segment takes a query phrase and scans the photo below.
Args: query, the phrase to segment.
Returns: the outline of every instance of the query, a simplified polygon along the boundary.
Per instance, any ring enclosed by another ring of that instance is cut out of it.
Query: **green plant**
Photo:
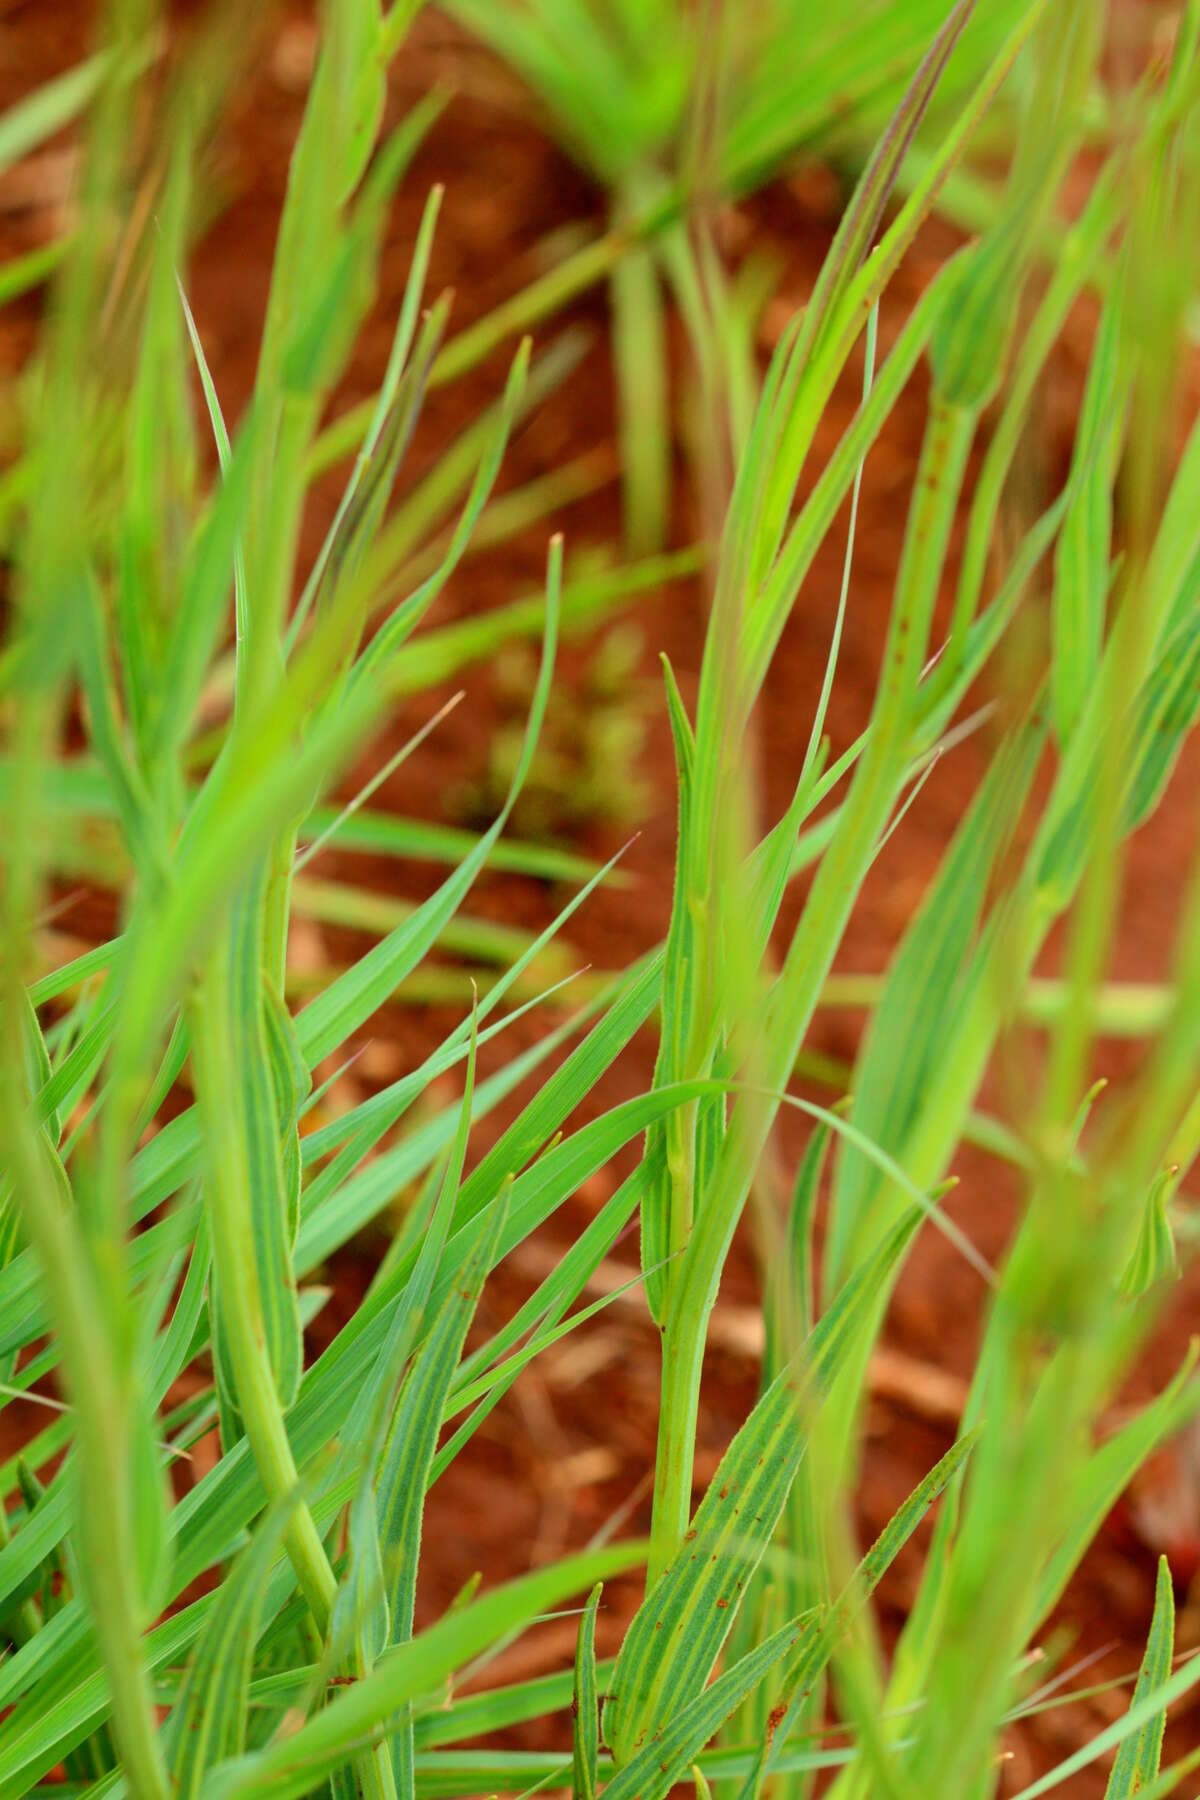
[[[442,0],[443,6],[521,74],[561,142],[606,194],[615,255],[607,265],[629,544],[642,551],[660,546],[668,533],[672,432],[665,354],[669,297],[675,296],[708,394],[730,382],[731,319],[753,303],[764,272],[751,270],[748,291],[730,283],[710,241],[710,214],[761,185],[799,155],[820,155],[856,174],[947,10],[940,0],[871,0],[852,8],[815,9],[799,0],[753,0],[752,4],[693,6],[682,0],[500,0]],[[999,0],[970,20],[931,99],[929,116],[896,175],[903,184],[916,180],[941,132],[1025,9]],[[940,199],[974,215],[988,204],[988,182],[956,170]],[[728,396],[735,451],[741,450],[741,408]]]
[[[420,312],[436,194],[416,243],[390,364],[331,531],[294,604],[299,534],[325,406],[372,294],[382,223],[427,111],[378,140],[385,72],[412,8],[331,4],[289,182],[252,401],[230,437],[178,279],[186,265],[196,120],[219,96],[219,64],[199,58],[174,76],[164,201],[127,326],[128,366],[94,354],[128,184],[126,74],[149,25],[143,6],[116,4],[88,121],[88,173],[30,392],[4,680],[0,1343],[6,1397],[55,1371],[67,1405],[5,1470],[0,1612],[13,1650],[0,1667],[0,1796],[50,1788],[61,1762],[75,1791],[103,1795],[467,1794],[548,1784],[651,1800],[681,1781],[802,1795],[832,1766],[839,1796],[994,1793],[996,1736],[1031,1697],[1024,1658],[1109,1506],[1148,1451],[1200,1405],[1193,1368],[1103,1442],[1098,1421],[1156,1317],[1170,1260],[1170,1201],[1200,1144],[1200,966],[1193,876],[1171,986],[1154,1007],[1105,983],[1126,838],[1155,808],[1200,705],[1200,434],[1168,484],[1164,423],[1194,286],[1198,9],[1194,6],[1020,329],[1039,232],[1083,131],[1098,21],[1090,3],[1030,4],[934,141],[912,192],[883,224],[904,157],[971,10],[959,4],[935,36],[861,177],[811,299],[780,345],[749,427],[723,534],[694,721],[666,671],[680,795],[675,905],[665,946],[593,990],[581,1012],[479,1082],[476,1052],[518,1013],[498,1010],[608,870],[591,872],[549,929],[504,951],[499,978],[422,1065],[340,1116],[303,1130],[354,1037],[448,932],[513,813],[549,706],[563,595],[563,547],[549,546],[541,662],[509,791],[482,835],[439,839],[450,870],[435,891],[293,1013],[285,983],[298,847],[342,830],[378,844],[386,821],[319,807],[397,693],[438,678],[462,648],[414,637],[486,512],[531,366],[521,345],[498,407],[445,487],[462,505],[450,532],[406,579],[387,505],[425,389],[444,360],[445,301]],[[616,1238],[641,1211],[645,1297],[663,1333],[662,1407],[650,1540],[605,1543],[457,1603],[419,1633],[413,1619],[426,1493],[534,1357],[593,1313],[576,1305]],[[923,357],[932,375],[928,420],[870,726],[832,762],[820,707],[790,805],[759,838],[745,746],[755,702],[802,583],[900,393]],[[863,1557],[850,1526],[866,1362],[916,1232],[941,1229],[979,1273],[987,1322],[964,1429]],[[874,1002],[848,1108],[821,1109],[788,1093],[843,933],[878,847],[985,672],[999,697],[991,766]],[[763,1393],[693,1509],[695,1418],[707,1326],[725,1259],[784,1105],[813,1121],[784,1233],[761,1206],[771,1277]],[[1015,63],[1024,70],[1024,125],[996,226],[937,273],[868,380],[855,421],[797,505],[816,427],[898,264]],[[988,582],[996,523],[1042,369],[1077,293],[1100,275],[1107,294],[1069,479]],[[1163,1571],[1144,1665],[1126,1717],[1024,1793],[1032,1800],[1115,1748],[1110,1794],[1168,1792],[1196,1757],[1159,1776],[1164,1708],[1200,1679],[1195,1660],[1174,1670],[1170,1580]],[[120,934],[49,971],[37,965],[45,877],[66,855],[82,809],[116,822]],[[621,1149],[644,1137],[644,1157],[513,1316],[464,1348],[490,1271]],[[972,1132],[1019,1167],[1027,1203],[1004,1269],[993,1271],[941,1205],[954,1150]],[[325,1298],[311,1274],[415,1183],[415,1196],[358,1311],[307,1368],[303,1333]],[[587,1592],[573,1671],[463,1696],[455,1681],[545,1612]],[[1045,1024],[1044,1074],[1003,1125],[972,1114],[983,1072],[1024,1006]],[[870,1592],[940,1496],[918,1601],[890,1670],[875,1638]],[[570,1130],[571,1114],[656,1013],[661,1052],[652,1088]],[[1151,1038],[1138,1075],[1097,1103],[1090,1061],[1101,1007]],[[647,1563],[647,1591],[614,1663],[596,1663],[597,1583]],[[547,1709],[573,1712],[573,1753],[530,1756],[460,1745]],[[942,656],[926,662],[951,528],[974,444],[983,443]],[[537,1071],[541,1085],[467,1173],[470,1126]],[[166,1462],[216,1427],[217,1465],[172,1506]],[[1028,983],[1055,920],[1067,920],[1066,974],[1052,991]],[[772,960],[782,895],[801,867],[814,871],[793,935]],[[220,465],[205,478],[187,381],[196,362]],[[839,1142],[818,1283],[813,1225],[827,1145]],[[827,1671],[847,1742],[827,1751],[818,1736]],[[462,1100],[435,1106],[427,1090],[461,1069]],[[1031,627],[1041,578],[1051,587],[1048,629]],[[1050,766],[1048,799],[1031,801],[1037,763]],[[1114,555],[1117,465],[1124,553]]]
[[[589,657],[575,696],[556,704],[552,694],[535,759],[514,812],[515,825],[533,837],[555,836],[590,820],[608,820],[627,828],[642,823],[652,805],[649,785],[638,770],[645,743],[648,696],[637,671],[644,644],[636,628],[617,628],[602,637]],[[492,688],[507,717],[490,741],[485,774],[450,801],[459,816],[471,822],[492,816],[508,791],[522,748],[524,721],[536,684],[536,663],[523,646],[512,646],[494,660]]]

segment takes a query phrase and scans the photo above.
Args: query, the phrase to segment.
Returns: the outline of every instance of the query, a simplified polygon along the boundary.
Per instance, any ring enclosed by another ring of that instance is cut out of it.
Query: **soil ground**
[[[430,1496],[420,1606],[433,1618],[477,1569],[490,1584],[584,1541],[621,1507],[644,1528],[656,1417],[658,1340],[640,1304],[620,1305],[536,1363]],[[458,90],[405,180],[389,226],[381,295],[334,411],[372,392],[380,379],[420,209],[433,182],[446,184],[428,291],[454,288],[454,327],[466,326],[529,281],[557,233],[602,223],[602,198],[549,142],[508,77],[436,15],[425,15],[395,66],[388,113],[397,118],[438,79]],[[224,201],[188,272],[192,303],[226,413],[235,419],[252,380],[276,223],[312,51],[311,16],[287,8],[271,15],[212,161]],[[871,1536],[947,1445],[979,1333],[983,1294],[979,1280],[938,1234],[925,1233],[903,1274],[885,1330],[886,1363],[872,1399],[858,1510],[861,1534]],[[1081,1657],[1099,1654],[1086,1683],[1135,1669],[1150,1617],[1156,1553],[1169,1550],[1181,1582],[1180,1648],[1200,1644],[1200,1614],[1186,1592],[1200,1556],[1200,1487],[1190,1442],[1163,1456],[1110,1518],[1072,1585],[1057,1622]],[[640,635],[638,692],[648,696],[646,736],[634,769],[651,798],[625,866],[633,885],[598,894],[572,926],[572,940],[594,968],[619,968],[660,938],[668,916],[674,849],[674,791],[657,656],[669,654],[687,701],[694,697],[707,594],[703,577],[652,592],[626,614]],[[847,633],[829,723],[838,748],[865,723],[925,412],[920,380],[914,381],[867,465]],[[878,863],[844,940],[839,969],[882,971],[974,788],[987,748],[984,736],[945,757]],[[841,557],[836,532],[805,586],[770,675],[756,724],[762,816],[779,816],[804,750],[836,602]],[[770,251],[780,275],[758,337],[764,356],[810,288],[836,223],[842,190],[836,174],[808,166],[777,182],[721,223],[733,254]],[[1200,763],[1194,747],[1166,801],[1130,857],[1114,975],[1147,980],[1162,978],[1195,834],[1193,793]],[[504,486],[530,481],[590,449],[615,469],[613,388],[602,290],[570,309],[591,343],[576,371],[518,434],[506,462]],[[438,606],[437,624],[537,591],[550,530],[562,528],[571,554],[619,539],[619,496],[612,480],[527,533],[466,561]],[[718,1303],[703,1392],[697,1479],[702,1484],[754,1399],[757,1380],[752,1310],[760,1287],[750,1227],[739,1235]],[[485,777],[491,735],[508,714],[494,670],[473,668],[461,679],[469,695],[375,801],[404,815],[443,819],[445,796]],[[86,36],[86,5],[0,2],[0,105],[76,60]],[[370,1024],[369,1046],[342,1087],[347,1104],[414,1064],[460,1016],[459,1007],[403,1004],[403,998]],[[1115,1692],[1044,1714],[1009,1735],[1000,1791],[1011,1793],[1091,1736],[1125,1704]],[[57,144],[0,189],[0,255],[28,248],[49,234],[70,182],[69,150]],[[1001,1257],[1020,1201],[1015,1185],[992,1160],[965,1151],[948,1208],[990,1260]],[[1069,333],[1038,403],[1042,464],[1025,475],[1031,497],[1062,473],[1091,324],[1082,316]],[[409,487],[500,388],[508,351],[431,395],[401,485]],[[595,1179],[488,1286],[489,1318],[503,1318],[626,1171],[627,1162]],[[1181,1362],[1196,1317],[1200,1272],[1193,1267],[1170,1293],[1160,1328],[1129,1385],[1126,1402],[1153,1394]],[[471,899],[477,914],[528,928],[547,923],[563,896],[546,883],[488,873]],[[409,898],[430,891],[434,866],[329,855],[322,871]],[[368,1236],[337,1260],[316,1341],[337,1329],[369,1281],[382,1240]],[[956,236],[941,223],[924,233],[884,308],[880,349]],[[563,1665],[574,1645],[573,1620],[544,1625],[502,1664],[508,1678]],[[576,1122],[646,1088],[656,1046],[648,1033],[628,1051]],[[887,1636],[898,1632],[920,1576],[922,1535],[883,1583],[879,1603]],[[600,859],[629,835],[620,791],[608,809],[572,826],[575,847]],[[449,697],[449,687],[401,705],[356,782]],[[27,354],[39,313],[31,301],[0,318],[0,373],[11,375]],[[863,1020],[857,1013],[820,1013],[810,1043],[840,1058],[852,1057]],[[301,962],[336,960],[364,940],[306,924],[295,941]],[[615,1648],[638,1591],[631,1581],[609,1590],[598,1633],[602,1654]],[[111,899],[98,891],[75,898],[68,929],[86,939],[112,927]],[[568,647],[561,678],[577,719],[590,704],[587,649]],[[688,544],[699,529],[683,452],[678,458],[673,542]],[[816,464],[836,440],[856,400],[854,375],[823,423]],[[338,498],[333,482],[314,493],[306,548],[318,545]],[[511,1732],[513,1747],[561,1744],[562,1721]],[[1118,1077],[1136,1065],[1137,1048],[1107,1045],[1097,1072]],[[789,1119],[780,1129],[780,1174],[793,1169],[805,1132]],[[1200,1741],[1197,1713],[1184,1709],[1171,1727],[1176,1754]],[[1104,1776],[1087,1772],[1062,1789],[1082,1800],[1102,1794]],[[688,384],[687,350],[678,332],[671,351],[676,392]],[[2,1422],[19,1435],[42,1421],[16,1404]],[[481,1124],[472,1152],[484,1150],[512,1108]],[[996,1075],[987,1097],[1000,1108],[1021,1101]],[[630,1236],[614,1259],[633,1268],[638,1246]],[[535,334],[542,345],[569,322],[561,315]],[[528,1019],[512,1035],[532,1043],[542,1026]],[[1036,1069],[1037,1041],[1021,1045]]]

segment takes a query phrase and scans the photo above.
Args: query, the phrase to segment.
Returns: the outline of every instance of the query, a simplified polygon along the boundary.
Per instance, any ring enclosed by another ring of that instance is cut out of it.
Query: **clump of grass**
[[[726,516],[694,718],[665,671],[680,798],[675,904],[665,945],[594,993],[583,1013],[477,1082],[477,1052],[524,1008],[504,1005],[606,871],[589,872],[549,930],[508,948],[497,979],[421,1066],[313,1129],[325,1072],[450,930],[513,815],[550,705],[564,592],[562,544],[548,551],[540,662],[508,791],[481,835],[442,837],[443,882],[299,1008],[288,1001],[288,939],[304,847],[346,834],[412,848],[417,837],[328,798],[397,695],[441,679],[459,649],[417,635],[484,518],[505,446],[538,367],[522,343],[494,411],[440,476],[432,547],[388,503],[427,387],[506,332],[511,312],[446,347],[447,300],[423,300],[436,193],[417,239],[387,374],[316,565],[297,566],[310,476],[332,456],[320,422],[372,295],[386,209],[433,108],[380,135],[385,75],[412,9],[331,5],[288,185],[253,397],[230,432],[185,297],[196,134],[219,98],[220,58],[199,56],[170,79],[157,230],[113,241],[130,214],[127,86],[149,23],[139,5],[112,8],[109,43],[86,81],[88,169],[35,370],[15,490],[13,620],[4,653],[0,1343],[5,1397],[54,1372],[65,1404],[4,1472],[0,1794],[50,1789],[62,1764],[74,1792],[137,1797],[477,1793],[545,1785],[653,1800],[677,1783],[803,1795],[832,1767],[838,1797],[993,1793],[1000,1733],[1041,1695],[1026,1658],[1106,1512],[1147,1453],[1200,1406],[1191,1360],[1158,1398],[1105,1438],[1101,1418],[1162,1307],[1176,1189],[1200,1148],[1200,899],[1189,875],[1173,975],[1138,1074],[1098,1098],[1091,1069],[1098,1019],[1124,1013],[1107,976],[1128,838],[1156,808],[1200,705],[1200,438],[1168,478],[1169,396],[1193,297],[1198,10],[1186,9],[1171,66],[1153,74],[1040,290],[1030,267],[1082,134],[1099,32],[1091,5],[1028,5],[939,131],[905,200],[888,213],[905,156],[968,18],[961,4],[937,31],[862,174],[809,303],[783,339],[753,411]],[[650,1539],[605,1543],[459,1601],[419,1633],[413,1620],[426,1493],[534,1357],[590,1316],[576,1305],[618,1237],[640,1213],[646,1302],[662,1330],[662,1401]],[[870,725],[834,759],[821,706],[786,812],[760,835],[745,753],[752,714],[788,616],[901,391],[924,361],[931,395]],[[942,1231],[978,1277],[983,1341],[960,1434],[863,1556],[851,1524],[866,1368],[909,1247]],[[846,926],[879,849],[983,677],[998,694],[988,771],[873,1002],[848,1104],[826,1110],[790,1092]],[[786,1106],[812,1122],[785,1225],[761,1208],[770,1252],[763,1390],[697,1502],[692,1468],[704,1343],[724,1263]],[[880,359],[874,321],[888,282],[1015,64],[1024,123],[997,222],[936,275]],[[1043,367],[1075,298],[1092,281],[1105,293],[1069,478],[993,573],[997,525]],[[1115,1749],[1109,1794],[1168,1793],[1195,1759],[1159,1773],[1166,1707],[1200,1679],[1195,1660],[1174,1668],[1171,1582],[1163,1569],[1143,1669],[1126,1716],[1024,1792],[1032,1800]],[[111,822],[120,932],[59,967],[38,963],[46,882],[70,855],[82,812]],[[514,1316],[465,1349],[490,1272],[627,1144],[644,1140],[644,1156]],[[992,1269],[942,1203],[957,1146],[970,1135],[1017,1166],[1026,1204],[1002,1268]],[[416,1192],[362,1305],[312,1362],[304,1332],[325,1298],[311,1278],[341,1244]],[[462,1675],[549,1611],[586,1594],[573,1670],[462,1696]],[[871,1591],[940,1498],[918,1598],[890,1665],[874,1629]],[[1040,1072],[1003,1123],[972,1111],[992,1055],[1030,1009],[1041,1022]],[[652,1087],[571,1130],[571,1118],[641,1027],[658,1017],[661,1047]],[[862,406],[800,503],[817,426],[864,333],[870,342]],[[600,1583],[645,1564],[646,1592],[613,1664],[595,1660]],[[571,1757],[460,1746],[547,1710],[574,1718]],[[467,1173],[471,1125],[537,1071],[538,1089]],[[175,1505],[168,1462],[215,1427],[220,1458]],[[1054,991],[1028,987],[1042,945],[1062,920],[1068,948]],[[800,868],[813,873],[794,931],[779,943],[782,897]],[[826,1158],[836,1144],[821,1259],[813,1229]],[[826,1679],[845,1735],[830,1749],[821,1736]],[[116,312],[126,361],[94,353]],[[966,536],[953,583],[947,544],[961,506]],[[431,1098],[447,1071],[462,1075],[454,1105]]]
[[[826,157],[852,181],[948,10],[940,0],[868,0],[854,8],[813,9],[801,0],[766,0],[765,5],[705,8],[677,0],[624,0],[608,6],[565,0],[440,0],[440,5],[518,72],[558,140],[607,196],[610,232],[555,271],[561,287],[607,275],[622,454],[626,534],[630,547],[644,552],[664,542],[670,521],[673,427],[666,353],[670,301],[685,324],[707,402],[720,392],[739,448],[744,411],[738,338],[752,322],[771,270],[752,261],[731,281],[714,247],[714,214],[726,198],[750,194],[799,155]],[[1026,10],[1022,0],[999,0],[970,19],[940,80],[916,142],[907,145],[895,178],[906,187],[920,179],[936,139]],[[995,206],[987,174],[958,169],[942,187],[938,204],[975,224]],[[1013,119],[1009,118],[990,134],[1011,142]]]
[[[517,829],[534,838],[557,838],[597,820],[629,828],[642,824],[650,809],[653,797],[640,769],[645,746],[650,684],[638,673],[644,647],[642,635],[635,627],[616,628],[600,638],[587,660],[572,698],[551,696],[538,750],[513,815]],[[502,711],[502,722],[490,741],[484,774],[449,797],[449,805],[465,821],[478,822],[492,816],[502,802],[521,752],[525,717],[536,683],[537,662],[526,646],[512,646],[498,655],[492,668],[492,692]]]

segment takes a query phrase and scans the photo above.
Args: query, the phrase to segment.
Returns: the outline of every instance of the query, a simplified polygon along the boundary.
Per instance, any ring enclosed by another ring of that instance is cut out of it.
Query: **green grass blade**
[[[1154,1610],[1145,1652],[1132,1701],[1134,1706],[1152,1696],[1170,1675],[1173,1661],[1175,1608],[1171,1576],[1166,1557],[1161,1557],[1157,1572]],[[1131,1800],[1155,1781],[1158,1774],[1166,1720],[1165,1711],[1146,1722],[1138,1733],[1125,1739],[1118,1752],[1105,1792],[1105,1800]]]
[[[595,1800],[599,1743],[599,1722],[595,1644],[595,1621],[603,1585],[598,1583],[592,1590],[580,1622],[576,1651],[572,1700],[573,1732],[573,1781],[572,1800]]]
[[[1100,1732],[1083,1747],[1066,1758],[1051,1771],[1019,1791],[1013,1800],[1038,1800],[1113,1749],[1154,1725],[1173,1702],[1191,1690],[1200,1679],[1200,1659],[1192,1657],[1164,1681],[1131,1705],[1124,1717]],[[1147,1797],[1155,1793],[1158,1783],[1146,1790]],[[1170,1791],[1170,1785],[1158,1792]],[[1183,1767],[1190,1765],[1190,1757]]]
[[[1035,1602],[1035,1628],[1043,1624],[1061,1598],[1090,1541],[1139,1468],[1156,1448],[1187,1424],[1200,1404],[1200,1381],[1193,1377],[1195,1358],[1190,1354],[1166,1389],[1090,1455],[1078,1471],[1073,1482],[1070,1531],[1048,1559]]]
[[[652,248],[635,246],[617,264],[610,278],[614,366],[618,388],[626,537],[631,552],[641,556],[661,549],[666,539],[669,516],[672,439],[669,398],[666,387],[666,310],[658,261]]]
[[[6,169],[73,122],[88,106],[112,71],[113,55],[111,51],[98,53],[37,88],[32,94],[0,115],[0,171]]]
[[[1099,668],[1109,587],[1113,519],[1111,486],[1122,434],[1123,410],[1120,398],[1122,331],[1119,279],[1103,314],[1094,347],[1074,449],[1074,462],[1080,474],[1057,542],[1052,610],[1053,639],[1052,690],[1056,731],[1061,746],[1068,742]]]
[[[931,44],[861,176],[818,278],[792,356],[793,369],[784,379],[781,410],[788,418],[766,496],[762,538],[768,562],[774,558],[807,442],[807,431],[802,410],[791,411],[791,393],[839,308],[868,253],[906,151],[936,87],[955,44],[973,10],[974,0],[958,0]],[[761,552],[757,568],[760,578],[767,568]]]
[[[181,281],[178,291],[217,450],[222,478],[228,479],[232,461],[232,450],[220,402],[194,318]],[[235,540],[233,551],[236,639],[239,646],[244,642],[248,626],[249,604],[245,559],[240,542]]]
[[[695,965],[694,933],[686,886],[690,861],[690,822],[693,804],[694,735],[668,661],[663,663],[674,750],[678,796],[678,828],[674,896],[663,965],[660,1048],[655,1070],[655,1084],[668,1083],[681,1077],[691,1022],[689,969]],[[691,1178],[688,1167],[695,1121],[674,1114],[659,1131],[649,1134],[646,1147],[647,1183],[642,1205],[642,1263],[646,1276],[647,1303],[656,1322],[663,1322],[672,1274],[666,1261],[685,1240],[690,1229]]]
[[[496,421],[447,547],[436,569],[399,605],[368,646],[356,669],[355,678],[397,661],[399,652],[461,561],[476,524],[490,496],[517,413],[528,373],[532,345],[525,339],[512,363]],[[559,565],[554,579],[561,590],[561,546],[551,551],[551,562]],[[375,551],[380,560],[378,571],[371,571],[373,580],[385,570],[380,551]]]
[[[225,1082],[222,1105],[232,1104],[243,1141],[253,1259],[266,1352],[281,1404],[286,1408],[295,1397],[303,1362],[296,1283],[292,1262],[294,1223],[285,1178],[273,1061],[269,1048],[261,959],[263,892],[261,879],[252,879],[235,905],[228,946],[212,976],[226,987],[226,1023],[232,1080]],[[223,1376],[230,1394],[237,1395],[239,1383],[235,1370],[223,1365]],[[213,1173],[214,1184],[231,1178],[218,1167]],[[214,987],[209,1005],[223,1004]],[[218,1284],[224,1286],[224,1268],[218,1262]],[[293,1178],[299,1182],[298,1153]]]

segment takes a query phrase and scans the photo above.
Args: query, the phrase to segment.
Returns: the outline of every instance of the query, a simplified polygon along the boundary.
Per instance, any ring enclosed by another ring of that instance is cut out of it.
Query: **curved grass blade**
[[[231,445],[220,402],[194,318],[181,281],[177,277],[178,292],[214,438],[223,482],[229,481],[232,464]],[[248,625],[249,605],[245,559],[240,540],[235,540],[233,548],[236,636],[239,648],[244,641]]]
[[[1119,278],[1102,316],[1092,356],[1073,453],[1073,494],[1057,542],[1052,603],[1053,655],[1051,683],[1056,731],[1060,745],[1067,744],[1099,668],[1109,587],[1113,521],[1112,482],[1121,438],[1124,408],[1121,403],[1122,316]]]
[[[261,961],[264,889],[261,876],[251,881],[235,903],[227,943],[214,974],[228,989],[223,1003],[213,990],[212,1005],[225,1005],[232,1080],[226,1088],[226,1100],[235,1106],[244,1152],[253,1257],[267,1354],[281,1403],[286,1408],[296,1396],[302,1365],[302,1343],[292,1249],[298,1215],[299,1161],[297,1144],[292,1165],[294,1200],[287,1188],[279,1127],[278,1086],[296,1087],[296,1068],[283,1065],[285,1034],[276,1014],[274,1034],[268,1028]],[[229,1396],[238,1396],[239,1378],[227,1361],[229,1346],[223,1334],[213,1338],[222,1364],[222,1379]],[[233,1160],[214,1171],[214,1181],[232,1180]],[[278,1054],[270,1054],[273,1035]],[[293,1094],[288,1103],[299,1110]]]
[[[1136,1707],[1165,1683],[1171,1672],[1173,1658],[1175,1609],[1172,1580],[1166,1556],[1160,1558],[1157,1571],[1154,1609],[1145,1652],[1131,1704]],[[1166,1720],[1165,1707],[1163,1712],[1149,1719],[1136,1734],[1125,1739],[1118,1752],[1105,1792],[1105,1800],[1130,1800],[1153,1783],[1158,1774]]]
[[[595,1622],[603,1584],[597,1583],[590,1595],[580,1622],[576,1651],[572,1700],[573,1730],[573,1781],[572,1800],[595,1800],[599,1743],[599,1724],[595,1646]]]
[[[655,1070],[657,1086],[680,1079],[691,1025],[691,997],[694,984],[688,977],[695,960],[692,914],[686,903],[686,886],[690,857],[690,822],[693,803],[694,735],[670,665],[664,656],[663,668],[674,749],[678,795],[677,847],[672,910],[665,949],[662,980],[660,1047]],[[671,1272],[667,1259],[685,1240],[690,1227],[691,1179],[688,1164],[693,1153],[694,1119],[673,1114],[661,1127],[647,1135],[645,1157],[647,1176],[642,1206],[642,1262],[646,1277],[647,1305],[659,1325],[665,1316]]]

